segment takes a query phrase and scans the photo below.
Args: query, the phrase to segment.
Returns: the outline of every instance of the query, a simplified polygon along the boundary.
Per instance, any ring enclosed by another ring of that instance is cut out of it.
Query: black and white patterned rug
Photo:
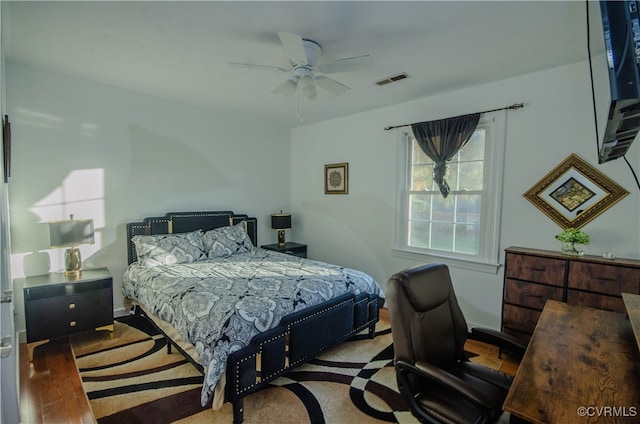
[[[85,333],[71,340],[78,369],[95,417],[99,424],[121,423],[232,423],[231,405],[227,403],[217,411],[200,405],[201,374],[174,349],[172,354],[167,354],[165,339],[147,319],[140,316],[128,316],[117,320],[115,327],[116,338],[110,339],[106,332]],[[386,423],[417,423],[397,389],[393,364],[393,349],[389,323],[381,320],[377,327],[376,338],[370,339],[364,334],[341,344],[312,361],[297,368],[285,376],[275,380],[269,388],[246,397],[244,401],[244,423]]]

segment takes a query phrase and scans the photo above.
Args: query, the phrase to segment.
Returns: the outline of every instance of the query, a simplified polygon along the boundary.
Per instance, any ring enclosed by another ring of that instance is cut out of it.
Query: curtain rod
[[[478,113],[488,113],[498,111],[511,109],[512,110],[520,109],[520,108],[524,107],[524,103],[517,103],[506,107],[500,108],[484,111]],[[403,124],[405,125],[390,126],[385,128],[385,131],[397,128],[405,127],[413,125],[414,124]],[[462,116],[464,115],[459,115]]]

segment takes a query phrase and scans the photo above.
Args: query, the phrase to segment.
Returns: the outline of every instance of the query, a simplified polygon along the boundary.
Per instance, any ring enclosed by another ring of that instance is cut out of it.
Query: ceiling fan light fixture
[[[317,93],[314,80],[310,73],[309,73],[302,76],[299,83],[301,88],[302,92],[306,98],[310,100],[314,99],[317,95]]]
[[[311,89],[304,93],[306,98],[309,100],[313,100],[317,97],[317,93],[315,87],[312,87]]]
[[[292,97],[294,95],[297,88],[297,81],[293,79],[288,79],[285,81],[275,89],[274,88],[273,93],[283,94],[288,97]]]

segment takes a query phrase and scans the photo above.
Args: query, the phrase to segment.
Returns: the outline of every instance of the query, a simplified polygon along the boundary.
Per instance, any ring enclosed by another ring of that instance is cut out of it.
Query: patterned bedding
[[[211,398],[216,385],[226,369],[228,355],[248,345],[253,336],[276,326],[284,316],[347,293],[359,294],[364,292],[384,297],[382,290],[374,279],[361,271],[257,248],[249,252],[237,253],[227,256],[168,265],[145,266],[143,262],[133,262],[127,269],[124,276],[123,291],[125,296],[142,304],[149,312],[171,324],[183,338],[194,345],[205,371],[205,378],[201,395],[201,402],[204,407]]]

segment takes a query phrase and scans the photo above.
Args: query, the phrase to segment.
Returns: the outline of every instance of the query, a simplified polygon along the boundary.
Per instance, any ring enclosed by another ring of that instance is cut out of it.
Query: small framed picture
[[[327,164],[324,168],[324,190],[325,194],[348,194],[348,163],[339,163],[337,164]]]

